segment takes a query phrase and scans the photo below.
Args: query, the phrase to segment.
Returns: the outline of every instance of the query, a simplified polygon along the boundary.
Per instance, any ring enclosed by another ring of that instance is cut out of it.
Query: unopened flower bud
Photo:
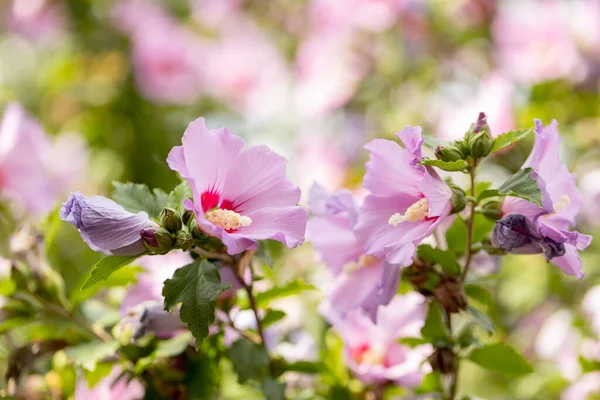
[[[434,353],[430,356],[428,360],[431,366],[434,371],[439,372],[443,374],[451,374],[455,372],[456,368],[456,357],[454,353],[451,349],[447,348],[439,348],[441,349],[436,349]]]
[[[484,113],[480,113],[477,121],[467,136],[468,137],[467,142],[470,154],[475,157],[480,158],[487,156],[490,152],[494,143],[494,138],[491,136],[490,131],[485,114]]]
[[[485,203],[482,207],[481,213],[486,217],[492,220],[499,220],[504,214],[501,209],[502,202],[498,201],[492,201]]]
[[[437,146],[435,150],[435,157],[442,161],[451,162],[459,160],[464,159],[464,155],[459,148],[453,145],[446,146]]]
[[[190,219],[189,223],[188,224],[189,230],[193,238],[197,240],[203,240],[203,241],[208,239],[208,235],[201,231],[197,222],[194,217],[194,218]]]
[[[448,185],[451,189],[453,193],[451,201],[453,207],[451,213],[458,213],[462,211],[466,207],[467,199],[466,194],[463,189],[456,185],[448,182]]]
[[[169,208],[164,208],[160,215],[160,224],[167,230],[172,233],[175,233],[179,231],[183,225],[181,216],[176,210]]]
[[[185,251],[189,250],[194,244],[194,239],[192,235],[186,225],[176,234],[175,243],[174,247],[181,249]]]
[[[490,152],[494,144],[494,140],[490,133],[486,131],[484,131],[475,135],[469,142],[470,153],[475,157],[480,158],[487,156]]]
[[[141,231],[141,236],[144,241],[144,245],[146,249],[153,253],[160,254],[164,254],[171,250],[174,244],[174,240],[172,236],[166,229],[162,228],[148,228]]]
[[[187,225],[193,217],[194,219],[195,217],[195,215],[193,211],[191,210],[185,210],[182,216],[183,223]]]

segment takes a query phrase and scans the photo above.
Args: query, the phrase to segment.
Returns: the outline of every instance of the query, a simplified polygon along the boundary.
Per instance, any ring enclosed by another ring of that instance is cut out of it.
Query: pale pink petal
[[[232,200],[234,210],[244,215],[261,208],[268,204],[269,207],[283,207],[296,203],[300,200],[300,189],[286,178],[286,169],[287,159],[275,153],[266,146],[256,146],[243,151],[228,172],[222,193],[223,199]]]
[[[417,165],[421,161],[422,157],[422,147],[424,140],[421,127],[417,126],[407,126],[400,131],[396,135],[401,141],[404,144],[405,148],[413,157],[411,164],[413,166]]]
[[[375,265],[359,268],[358,270],[350,274],[344,272],[339,274],[336,278],[333,285],[327,293],[327,298],[333,305],[336,311],[343,315],[349,311],[358,308],[372,296],[374,290],[380,281],[383,272],[381,262]]]
[[[230,171],[236,162],[244,145],[243,139],[230,133],[226,128],[211,130],[206,127],[204,119],[200,118],[191,123],[186,130],[182,139],[185,164],[187,168],[183,170],[175,170],[182,175],[187,172],[190,176],[184,178],[192,178],[189,182],[198,195],[208,191],[221,195]],[[195,199],[198,203],[201,199]]]
[[[311,242],[319,254],[321,259],[326,262],[328,266],[336,275],[342,272],[343,265],[351,261],[357,261],[362,251],[361,246],[357,240],[349,221],[343,216],[331,216],[325,217],[313,216],[307,223],[306,239]]]
[[[397,142],[381,139],[375,139],[367,144],[364,148],[370,151],[370,160],[365,164],[366,172],[363,184],[365,188],[377,195],[394,195],[398,193],[403,193],[409,195],[416,196],[420,196],[419,184],[423,175],[422,168],[414,168],[410,166],[414,156],[404,149],[399,146]]]
[[[429,206],[429,217],[447,216],[450,212],[452,207],[451,200],[453,193],[449,186],[443,181],[440,178],[433,168],[427,166],[425,173],[419,186],[419,188],[428,200]]]

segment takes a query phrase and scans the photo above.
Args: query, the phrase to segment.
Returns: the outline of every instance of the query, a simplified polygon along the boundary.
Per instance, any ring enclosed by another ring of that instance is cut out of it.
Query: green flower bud
[[[174,240],[171,234],[166,229],[162,228],[149,228],[141,231],[141,236],[144,241],[144,245],[146,249],[153,253],[158,254],[164,254],[168,252],[173,248]]]
[[[490,201],[486,203],[482,206],[481,213],[486,217],[492,220],[498,220],[502,218],[503,214],[501,210],[502,202],[500,201]]]
[[[164,208],[160,215],[160,224],[167,230],[172,233],[178,232],[181,228],[183,224],[181,216],[176,210],[169,208]]]
[[[174,246],[185,251],[189,250],[194,244],[194,239],[192,235],[186,225],[176,235],[175,244]]]
[[[469,146],[468,145],[466,140],[458,140],[454,142],[454,146],[456,147],[458,151],[460,151],[464,158],[465,159],[470,155],[471,155]]]
[[[448,183],[448,185],[451,189],[453,191],[453,195],[451,199],[452,205],[453,207],[451,213],[458,213],[462,211],[466,206],[467,201],[466,194],[463,189],[456,185],[452,183]]]
[[[459,160],[464,159],[464,157],[462,153],[457,147],[453,145],[447,146],[438,146],[435,150],[435,155],[439,160],[447,162],[451,162]]]
[[[189,220],[188,225],[189,231],[194,239],[199,240],[203,240],[201,241],[207,240],[208,236],[203,232],[200,230],[197,222],[194,216]]]
[[[481,158],[487,156],[490,152],[492,148],[494,143],[494,139],[488,131],[484,127],[480,132],[476,134],[470,139],[468,143],[471,155],[477,158]]]
[[[187,225],[193,217],[194,219],[195,217],[195,215],[193,211],[191,210],[185,210],[182,216],[183,223]]]

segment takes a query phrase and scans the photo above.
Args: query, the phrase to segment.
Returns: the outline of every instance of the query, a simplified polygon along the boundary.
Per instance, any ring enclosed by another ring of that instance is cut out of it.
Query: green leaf
[[[531,365],[525,359],[525,358],[512,347],[501,343],[488,345],[473,350],[467,358],[484,368],[494,372],[498,372],[510,375],[525,375],[533,372]]]
[[[437,372],[432,372],[426,375],[425,375],[422,381],[420,391],[421,392],[429,393],[434,392],[442,392],[441,375]]]
[[[453,275],[459,275],[461,268],[456,260],[457,256],[451,251],[447,250],[442,250],[438,248],[434,248],[429,245],[420,245],[417,250],[418,257],[422,259],[429,262],[440,265],[446,274]]]
[[[271,325],[279,321],[285,317],[286,313],[280,310],[270,309],[268,309],[262,321],[263,328]]]
[[[542,194],[536,180],[530,176],[534,172],[532,168],[526,168],[520,170],[509,178],[501,185],[496,189],[489,189],[482,192],[478,197],[478,201],[489,197],[508,196],[521,198],[531,202],[541,207],[542,205]]]
[[[112,371],[114,364],[110,362],[98,362],[94,371],[84,370],[84,376],[89,388],[93,387],[103,378],[109,375]]]
[[[234,342],[229,350],[230,358],[237,373],[239,382],[242,383],[250,379],[260,380],[268,374],[269,358],[264,347],[261,346],[245,338],[241,338]]]
[[[465,293],[471,298],[479,302],[483,305],[488,306],[491,301],[491,293],[486,289],[480,286],[473,284],[469,284],[464,286]]]
[[[430,343],[428,340],[422,338],[412,337],[404,337],[397,340],[397,343],[400,344],[406,345],[413,348],[422,345]]]
[[[183,181],[179,184],[169,193],[168,198],[166,203],[166,207],[173,208],[183,214],[184,209],[183,204],[183,200],[188,198],[192,198],[192,192],[189,184],[187,181]]]
[[[168,195],[160,189],[153,189],[152,191],[144,184],[130,183],[132,182],[125,183],[114,181],[113,184],[114,190],[112,196],[113,200],[125,208],[128,212],[136,213],[143,211],[147,212],[151,217],[158,217],[160,213],[167,203]]]
[[[427,315],[424,326],[421,330],[421,335],[431,343],[436,344],[449,344],[451,342],[448,330],[444,322],[442,309],[437,302],[430,302]]]
[[[153,352],[149,355],[138,360],[135,366],[134,371],[135,374],[140,374],[152,364],[157,358],[168,358],[176,356],[184,352],[188,347],[193,335],[189,332],[185,332],[172,338],[160,341]]]
[[[436,136],[431,134],[425,134],[424,136],[423,134],[424,141],[424,145],[429,148],[434,149],[438,146],[443,145],[448,145],[449,143],[440,139]]]
[[[278,286],[257,294],[256,299],[257,305],[260,307],[266,307],[272,300],[281,298],[297,294],[302,292],[306,290],[316,290],[316,287],[310,284],[305,283],[303,280],[299,279],[297,280],[293,280],[288,282],[282,286]]]
[[[492,185],[492,183],[490,182],[484,181],[480,181],[475,183],[475,197],[480,196],[478,195],[487,189],[489,189]]]
[[[492,147],[491,152],[496,152],[524,138],[530,134],[534,130],[530,128],[528,129],[520,129],[507,132],[500,135],[496,138]]]
[[[85,282],[81,288],[81,290],[87,289],[99,282],[106,280],[112,273],[135,260],[139,256],[106,256],[97,262],[92,268]]]
[[[472,345],[480,346],[479,340],[474,336],[473,331],[470,325],[466,324],[460,332],[457,338],[457,342],[462,348],[466,348]]]
[[[467,230],[465,222],[460,215],[456,215],[455,220],[446,233],[446,240],[449,250],[453,251],[456,255],[463,255],[466,251],[466,240]]]
[[[108,288],[125,286],[136,282],[136,275],[145,270],[141,267],[137,266],[131,266],[127,268],[121,268],[115,271],[104,280],[97,283],[87,289],[73,290],[69,295],[68,301],[73,305],[79,304],[84,300],[91,298],[103,289]],[[83,286],[84,280],[80,286]]]
[[[262,385],[262,389],[266,400],[284,400],[285,396],[286,382],[277,382],[274,378],[268,377],[264,379]]]
[[[291,371],[304,373],[309,374],[317,374],[322,372],[326,368],[323,364],[319,362],[301,361],[290,363],[284,366],[285,371]]]
[[[467,311],[471,318],[473,322],[474,322],[486,331],[487,331],[490,336],[494,333],[494,325],[490,318],[486,314],[469,305]]]
[[[186,325],[196,339],[195,344],[197,350],[203,339],[208,336],[208,329],[215,319],[215,302],[222,291],[229,287],[220,283],[220,276],[217,267],[206,259],[199,262],[194,262],[176,270],[172,278],[165,281],[162,292],[165,308],[170,314],[181,302],[180,318]]]
[[[97,341],[66,348],[65,352],[67,356],[74,364],[83,368],[89,371],[94,371],[97,363],[106,357],[114,355],[119,347],[119,343],[115,340],[107,342]]]
[[[476,214],[474,218],[473,225],[473,236],[472,240],[473,244],[480,242],[485,239],[486,239],[489,234],[495,225],[495,221],[490,220],[481,214]]]
[[[451,162],[447,162],[439,160],[431,159],[423,159],[420,163],[420,165],[433,166],[441,169],[445,171],[452,171],[450,172],[459,171],[465,171],[469,166],[465,160],[459,160]]]

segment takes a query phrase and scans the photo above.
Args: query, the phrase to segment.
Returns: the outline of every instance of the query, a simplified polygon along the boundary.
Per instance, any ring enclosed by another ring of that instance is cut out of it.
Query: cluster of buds
[[[484,113],[480,113],[477,122],[473,124],[462,140],[458,140],[448,145],[444,145],[438,146],[435,150],[435,154],[438,159],[443,161],[450,162],[467,159],[469,157],[478,158],[482,158],[488,155],[493,147],[494,141]]]
[[[193,247],[196,240],[201,240],[206,239],[206,235],[199,229],[193,212],[188,210],[182,214],[171,208],[166,207],[162,211],[159,217],[159,227],[144,229],[141,233],[146,249],[154,254],[165,254],[174,249],[181,249],[186,251]]]

